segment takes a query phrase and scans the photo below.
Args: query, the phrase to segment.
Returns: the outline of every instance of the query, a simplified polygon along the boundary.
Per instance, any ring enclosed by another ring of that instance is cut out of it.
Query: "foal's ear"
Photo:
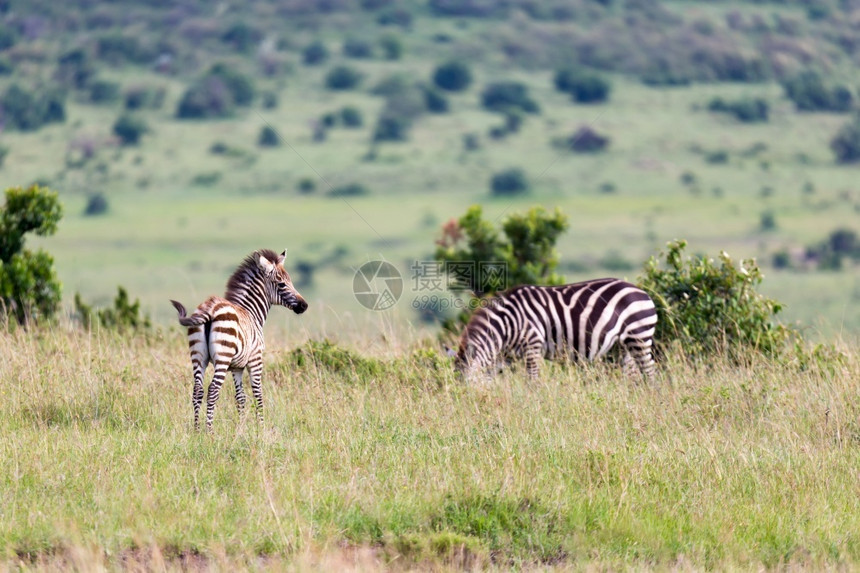
[[[257,263],[258,261],[258,266],[267,276],[272,274],[275,269],[275,265],[264,256],[259,253]]]
[[[286,249],[278,256],[277,263],[277,264],[282,265],[285,260],[286,260],[287,256],[287,249]]]

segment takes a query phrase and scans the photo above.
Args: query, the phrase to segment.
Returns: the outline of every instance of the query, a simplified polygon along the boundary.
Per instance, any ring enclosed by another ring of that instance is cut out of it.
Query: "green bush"
[[[404,51],[403,44],[398,36],[391,34],[386,34],[380,38],[379,42],[383,52],[384,58],[392,61],[401,59]]]
[[[19,38],[17,31],[13,28],[5,24],[0,26],[0,51],[7,50],[16,44]]]
[[[356,197],[369,195],[370,191],[366,186],[360,183],[351,183],[331,188],[328,193],[328,196],[333,197]]]
[[[529,192],[530,186],[528,179],[524,171],[519,168],[511,168],[492,175],[490,183],[491,194],[495,196],[509,196],[525,194]]]
[[[132,304],[126,290],[122,286],[118,286],[118,291],[111,308],[95,309],[83,302],[82,297],[77,292],[74,299],[76,316],[85,328],[90,329],[97,323],[102,328],[123,332],[130,331],[148,331],[152,326],[150,318],[140,312],[140,301],[136,299]]]
[[[60,55],[58,59],[58,65],[55,75],[55,79],[65,87],[77,89],[84,89],[90,81],[95,76],[96,70],[88,52],[82,48],[75,48]]]
[[[570,94],[573,100],[579,103],[600,103],[608,100],[611,90],[611,84],[602,75],[579,68],[562,68],[556,72],[554,79],[555,86],[557,90]]]
[[[341,109],[339,113],[340,120],[343,125],[348,128],[359,128],[363,126],[364,120],[361,110],[353,106],[346,106]]]
[[[860,260],[860,241],[855,231],[847,228],[837,228],[832,231],[826,239],[807,247],[805,255],[808,260],[814,261],[819,270],[839,270],[843,268],[843,262],[846,258],[856,261]]]
[[[260,147],[277,147],[281,145],[281,141],[276,131],[270,125],[266,125],[261,128],[257,142]]]
[[[88,98],[90,103],[97,104],[109,104],[118,101],[120,96],[120,87],[119,83],[105,80],[93,80],[88,87],[89,93]]]
[[[17,84],[11,84],[0,99],[3,115],[3,120],[7,128],[25,131],[34,131],[47,124],[64,122],[66,117],[65,106],[65,93],[55,88],[39,89],[31,91],[23,88]]]
[[[686,241],[681,240],[668,243],[666,253],[660,253],[659,258],[665,257],[665,264],[653,256],[646,262],[643,275],[638,278],[639,285],[650,294],[657,307],[659,318],[654,339],[657,352],[662,353],[673,346],[690,358],[696,360],[708,360],[716,354],[741,360],[751,350],[775,355],[784,350],[791,330],[775,321],[776,314],[782,309],[780,304],[755,291],[764,278],[754,259],[744,259],[738,267],[725,252],[721,252],[718,264],[711,258],[700,256],[685,256]]]
[[[471,85],[472,79],[472,74],[470,69],[465,63],[455,60],[440,64],[435,70],[433,76],[433,81],[436,86],[445,90],[457,92],[466,90]]]
[[[813,71],[806,71],[783,82],[783,87],[788,98],[794,102],[798,110],[805,111],[849,112],[853,106],[853,96],[851,91],[848,87],[840,85],[832,85],[826,82],[821,75]]]
[[[527,86],[523,83],[512,81],[505,81],[488,84],[482,93],[482,105],[487,109],[493,111],[504,111],[514,108],[518,108],[527,113],[539,113],[539,105],[529,96]]]
[[[358,59],[367,59],[373,57],[373,45],[368,41],[356,38],[347,38],[344,42],[342,48],[343,56]]]
[[[306,65],[319,65],[328,60],[330,54],[328,49],[325,44],[320,41],[315,41],[305,47],[302,53],[303,61]]]
[[[155,55],[152,50],[145,48],[137,37],[124,34],[112,33],[96,39],[96,54],[99,59],[114,65],[120,65],[126,63],[133,63],[140,64],[148,62],[154,59]]]
[[[105,214],[108,210],[108,201],[104,194],[100,192],[96,192],[89,195],[84,211],[84,216],[95,216]]]
[[[746,123],[768,122],[769,118],[769,105],[767,101],[761,98],[742,98],[737,100],[729,101],[723,99],[719,97],[715,97],[708,103],[708,110],[714,112],[718,112],[730,114],[739,121]]]
[[[477,271],[483,265],[496,265],[503,273],[477,272],[473,275],[474,283],[459,285],[480,295],[488,294],[521,284],[557,285],[564,283],[564,278],[555,272],[558,265],[558,255],[554,247],[558,238],[568,227],[567,219],[559,210],[549,213],[542,207],[535,207],[524,213],[514,213],[505,218],[497,230],[493,222],[484,220],[481,206],[474,205],[458,220],[447,223],[443,228],[443,235],[436,243],[435,259],[443,263],[471,263]]]
[[[225,43],[231,45],[237,52],[244,53],[248,53],[252,52],[262,39],[264,34],[258,29],[245,22],[235,22],[228,27],[221,36],[221,40]]]
[[[854,164],[860,162],[860,115],[856,115],[852,120],[843,126],[832,139],[830,143],[831,149],[836,157],[837,163],[844,164]]]
[[[253,81],[251,77],[243,73],[234,67],[225,63],[215,63],[208,72],[208,76],[218,78],[222,80],[224,85],[229,91],[235,104],[239,106],[250,106],[254,99],[256,94],[256,89]]]
[[[24,235],[30,232],[40,236],[48,236],[56,233],[57,225],[62,216],[62,208],[57,194],[37,185],[26,188],[8,188],[5,193],[5,204],[0,211],[0,313],[6,321],[11,318],[21,324],[51,318],[60,307],[61,286],[53,267],[53,258],[43,250],[33,252],[24,248]]]
[[[440,91],[430,87],[424,88],[425,104],[426,108],[429,112],[438,114],[447,113],[449,110],[449,101]]]
[[[127,113],[121,115],[114,124],[112,129],[114,134],[118,137],[122,145],[137,145],[143,135],[149,131],[148,124],[141,118]]]
[[[176,115],[180,119],[204,119],[230,116],[234,111],[235,103],[230,92],[221,78],[213,77],[207,77],[195,83],[185,91],[178,105]]]
[[[129,87],[124,96],[124,106],[126,110],[133,111],[143,109],[161,109],[165,98],[166,92],[163,87],[157,87],[142,85]]]
[[[333,68],[326,74],[325,81],[326,88],[333,90],[350,90],[356,88],[360,84],[363,79],[363,74],[359,71],[351,67],[341,65]]]

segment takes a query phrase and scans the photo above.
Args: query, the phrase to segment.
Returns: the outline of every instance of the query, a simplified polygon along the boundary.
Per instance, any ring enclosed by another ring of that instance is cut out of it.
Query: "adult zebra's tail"
[[[172,300],[170,301],[179,313],[179,323],[183,326],[189,327],[194,326],[202,325],[211,320],[209,315],[196,312],[190,316],[188,316],[185,308],[179,301]]]

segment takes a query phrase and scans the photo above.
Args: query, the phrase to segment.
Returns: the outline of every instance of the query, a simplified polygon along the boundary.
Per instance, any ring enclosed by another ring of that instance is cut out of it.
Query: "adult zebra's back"
[[[540,358],[561,359],[582,357],[590,361],[603,356],[617,343],[622,344],[624,355],[622,365],[626,373],[632,372],[635,364],[646,379],[653,381],[655,368],[652,356],[652,341],[657,319],[655,306],[648,294],[634,285],[618,279],[605,278],[561,286],[548,287],[525,285],[512,288],[492,298],[474,313],[463,333],[455,363],[457,370],[470,376],[496,364],[499,359],[507,356],[525,358],[528,375],[532,378],[537,377]]]
[[[192,400],[195,428],[199,427],[199,412],[203,396],[203,379],[205,370],[210,362],[214,365],[214,373],[208,389],[206,419],[207,429],[211,429],[214,415],[214,407],[227,372],[233,372],[237,404],[241,412],[246,402],[241,380],[244,370],[248,369],[258,416],[262,420],[262,391],[261,387],[262,359],[264,347],[263,326],[272,305],[282,305],[301,315],[309,305],[294,288],[289,274],[283,266],[287,251],[278,256],[268,248],[251,254],[242,262],[229,279],[224,297],[209,296],[189,317],[182,303],[170,300],[178,312],[180,324],[187,327],[194,381]]]

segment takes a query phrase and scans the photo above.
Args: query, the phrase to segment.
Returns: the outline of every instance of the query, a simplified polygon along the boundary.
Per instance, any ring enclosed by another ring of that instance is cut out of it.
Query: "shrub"
[[[424,91],[426,109],[430,112],[440,114],[449,112],[449,102],[445,95],[433,88],[427,87]]]
[[[206,77],[194,84],[185,91],[178,105],[176,115],[180,119],[201,119],[219,117],[226,117],[232,114],[235,107],[235,103],[232,95],[222,79],[217,77]]]
[[[519,82],[509,81],[488,84],[482,93],[482,103],[485,108],[492,111],[505,111],[511,108],[518,108],[527,113],[539,113],[539,107],[535,101],[529,97],[527,87],[523,84]]]
[[[344,41],[342,48],[342,52],[344,56],[357,59],[373,58],[373,45],[366,40],[354,38],[349,38]]]
[[[842,112],[850,111],[853,105],[853,96],[849,88],[839,85],[828,85],[818,73],[811,71],[806,71],[783,82],[783,87],[788,98],[793,101],[798,110],[805,111],[819,111]]]
[[[13,318],[20,324],[52,317],[59,308],[61,287],[53,267],[53,259],[47,252],[40,250],[33,252],[24,248],[24,235],[31,232],[43,237],[56,233],[57,225],[62,216],[62,207],[56,193],[37,185],[26,188],[8,188],[5,193],[5,204],[0,210],[0,312],[6,319]]]
[[[331,90],[348,90],[356,88],[361,82],[363,78],[363,74],[354,68],[347,66],[336,66],[329,71],[325,78],[325,86]]]
[[[83,48],[76,48],[60,55],[58,59],[58,67],[55,74],[55,78],[64,86],[76,89],[83,89],[95,75],[95,68],[88,53]]]
[[[329,51],[325,44],[320,41],[315,41],[304,48],[302,55],[304,64],[309,65],[320,65],[329,59]]]
[[[739,121],[746,123],[767,122],[769,118],[769,106],[766,100],[759,98],[742,98],[738,100],[730,101],[726,101],[719,97],[711,99],[708,105],[708,111],[726,113],[733,116]]]
[[[555,87],[560,91],[570,94],[573,100],[580,103],[599,103],[608,100],[611,90],[611,84],[601,75],[578,68],[564,68],[557,71],[554,79]]]
[[[260,30],[244,22],[235,22],[229,26],[221,36],[221,40],[230,45],[237,51],[243,53],[249,53],[257,46],[262,39],[263,35]]]
[[[400,60],[404,52],[403,44],[397,35],[387,34],[380,39],[380,43],[385,59],[394,61],[395,60]]]
[[[856,115],[853,119],[842,127],[832,139],[830,143],[831,149],[836,157],[837,163],[844,164],[852,164],[860,162],[860,115]]]
[[[756,292],[756,288],[764,278],[754,259],[743,259],[738,268],[726,252],[721,252],[718,265],[713,259],[700,256],[685,257],[686,242],[682,240],[668,243],[668,252],[658,255],[665,258],[664,265],[654,256],[645,264],[644,275],[639,277],[639,285],[650,294],[657,307],[659,317],[654,340],[658,353],[663,353],[671,346],[675,346],[688,357],[695,360],[710,360],[715,355],[725,355],[740,360],[751,350],[777,355],[783,350],[790,334],[789,329],[775,322],[775,316],[782,308],[780,304]]]
[[[162,87],[154,87],[141,85],[131,87],[124,93],[124,105],[125,109],[131,111],[143,109],[161,109],[165,98],[165,89]]]
[[[359,128],[363,126],[364,120],[361,110],[353,106],[346,106],[341,109],[339,113],[340,120],[345,127],[350,128]]]
[[[269,110],[278,108],[279,103],[279,98],[277,93],[271,91],[267,91],[262,94],[262,105],[263,109]]]
[[[372,138],[374,142],[398,142],[408,140],[408,135],[411,128],[411,121],[405,117],[394,115],[387,115],[383,114],[378,119]]]
[[[18,40],[18,34],[15,29],[6,25],[0,25],[0,51],[6,50],[15,45]]]
[[[481,206],[474,205],[458,220],[452,220],[444,225],[441,238],[436,241],[435,259],[445,264],[449,270],[452,264],[468,263],[476,271],[487,265],[493,267],[481,272],[477,272],[464,282],[455,280],[459,288],[469,289],[479,296],[496,292],[521,284],[559,285],[564,283],[564,278],[555,272],[558,265],[558,255],[554,247],[558,238],[568,227],[567,219],[559,210],[549,213],[542,207],[535,207],[524,213],[516,213],[504,218],[498,230],[492,222],[483,219]]]
[[[280,139],[276,131],[270,125],[266,125],[261,128],[257,142],[260,147],[277,147],[281,145]]]
[[[112,34],[100,37],[96,42],[96,54],[99,59],[115,65],[119,65],[127,62],[132,63],[144,63],[152,59],[154,55],[151,51],[144,48],[137,37],[124,34]]]
[[[331,188],[328,193],[328,196],[333,197],[352,197],[365,196],[370,193],[368,188],[364,185],[360,183],[350,183],[340,186]]]
[[[466,90],[471,85],[472,79],[472,74],[470,69],[464,62],[454,60],[444,63],[438,66],[435,70],[433,76],[433,81],[436,86],[445,90],[457,92]]]
[[[120,85],[116,82],[104,80],[95,80],[89,84],[89,102],[95,104],[107,104],[116,102],[120,96]]]
[[[378,15],[376,20],[379,25],[386,26],[394,25],[403,28],[408,28],[412,25],[413,16],[411,12],[405,9],[399,8],[393,8],[382,12]]]
[[[196,174],[191,181],[192,185],[203,187],[211,187],[217,184],[222,179],[222,174],[217,171],[212,171],[210,172],[204,172]]]
[[[297,188],[300,193],[306,194],[314,192],[316,189],[316,180],[306,177],[298,181]]]
[[[8,128],[24,131],[34,131],[47,124],[65,121],[65,95],[61,90],[51,88],[31,91],[25,89],[16,84],[12,84],[7,89],[0,100],[3,121]]]
[[[610,143],[610,137],[600,134],[595,130],[588,126],[581,126],[567,141],[567,147],[572,151],[578,153],[597,153],[605,151]]]
[[[839,228],[832,231],[826,239],[806,248],[806,258],[815,262],[819,270],[840,270],[843,266],[843,259],[847,257],[853,260],[860,260],[860,242],[855,231],[845,228]]]
[[[759,227],[761,231],[770,231],[775,230],[777,226],[775,214],[771,211],[764,211],[760,216],[760,222]]]
[[[122,114],[116,121],[113,126],[113,132],[119,139],[122,145],[137,145],[143,135],[149,131],[148,125],[142,118],[129,114]]]
[[[229,91],[236,105],[241,106],[248,106],[254,101],[256,91],[254,84],[251,78],[230,65],[223,63],[215,63],[208,73],[209,77],[219,78],[224,84]]]
[[[149,330],[152,326],[150,319],[147,315],[140,313],[140,302],[137,298],[132,304],[125,288],[118,286],[117,294],[113,302],[113,308],[95,309],[83,302],[82,297],[77,292],[74,299],[76,315],[86,329],[91,329],[96,322],[103,328],[115,330],[120,332],[131,331]]]
[[[511,168],[494,174],[491,178],[490,185],[491,194],[495,196],[510,196],[528,193],[530,189],[530,185],[525,173],[521,168]]]
[[[104,194],[100,192],[96,192],[89,195],[83,214],[86,216],[93,216],[105,214],[108,210],[108,201]]]

